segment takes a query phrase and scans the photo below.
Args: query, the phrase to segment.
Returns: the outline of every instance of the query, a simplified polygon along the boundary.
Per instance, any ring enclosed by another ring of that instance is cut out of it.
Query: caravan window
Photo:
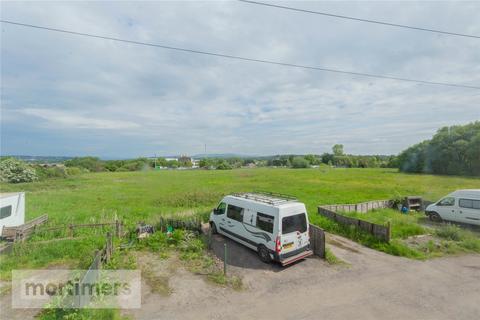
[[[274,219],[274,217],[258,212],[257,213],[256,226],[260,229],[267,232],[272,233],[273,233]]]
[[[12,206],[10,205],[8,206],[2,207],[0,210],[0,219],[6,218],[10,216],[11,216],[12,210]]]
[[[241,222],[243,222],[243,208],[242,208],[232,205],[229,204],[228,206],[227,213],[227,217],[234,220]]]

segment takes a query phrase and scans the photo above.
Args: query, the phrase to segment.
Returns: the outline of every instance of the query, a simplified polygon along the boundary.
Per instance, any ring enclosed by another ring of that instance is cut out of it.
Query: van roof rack
[[[233,194],[233,196],[260,202],[266,203],[272,205],[277,205],[289,202],[298,201],[295,197],[289,195],[278,193],[263,191],[258,191],[256,190],[252,192],[241,193],[237,193]]]

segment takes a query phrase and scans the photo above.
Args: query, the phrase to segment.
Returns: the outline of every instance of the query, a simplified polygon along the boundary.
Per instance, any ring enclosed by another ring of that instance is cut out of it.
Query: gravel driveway
[[[142,309],[127,313],[139,319],[323,319],[478,319],[480,315],[480,255],[467,255],[429,260],[425,262],[390,256],[364,247],[339,236],[328,235],[332,252],[348,264],[332,266],[317,258],[310,258],[286,268],[260,263],[254,252],[218,235],[213,240],[213,250],[223,257],[223,242],[227,242],[230,252],[229,271],[242,276],[246,289],[239,292],[214,286],[193,275],[188,276],[183,272],[172,279],[173,293],[169,298],[151,294],[144,297]]]
[[[170,278],[171,294],[167,296],[151,292],[145,283],[141,310],[124,310],[123,314],[129,315],[136,319],[271,319],[417,319],[480,319],[480,255],[467,255],[435,259],[423,262],[396,257],[372,250],[339,236],[328,235],[329,246],[335,255],[347,263],[342,265],[329,265],[319,258],[309,258],[286,268],[261,263],[254,252],[217,234],[213,239],[213,248],[219,257],[223,257],[223,243],[227,242],[230,254],[228,272],[240,275],[246,288],[240,292],[207,283],[203,277],[178,268]],[[1,319],[29,319],[35,314],[34,310],[11,310],[9,295],[0,298]],[[155,255],[149,261],[155,264]]]

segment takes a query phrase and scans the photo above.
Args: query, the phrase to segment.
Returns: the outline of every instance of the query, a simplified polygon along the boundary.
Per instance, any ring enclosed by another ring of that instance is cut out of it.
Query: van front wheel
[[[217,234],[218,232],[216,226],[214,222],[211,222],[211,227],[210,225],[211,229],[211,233],[213,234]]]
[[[271,259],[270,254],[268,250],[265,246],[261,245],[258,249],[258,254],[261,261],[265,263],[270,263],[271,261]]]
[[[430,213],[429,217],[431,221],[438,222],[442,222],[442,219],[438,213],[434,212],[433,212],[431,213]]]

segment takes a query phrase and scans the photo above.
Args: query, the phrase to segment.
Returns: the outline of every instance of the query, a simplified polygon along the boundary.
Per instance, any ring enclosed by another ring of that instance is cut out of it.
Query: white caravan
[[[426,215],[432,220],[437,221],[445,220],[476,225],[480,225],[480,189],[466,189],[464,190],[458,190],[446,196],[435,203],[428,206],[425,211]]]
[[[223,198],[218,207],[213,210],[210,216],[210,222],[212,233],[220,233],[258,252],[260,259],[265,262],[276,261],[286,265],[311,255],[309,233],[309,224],[307,212],[304,204],[291,197],[272,193],[244,193],[229,195]]]
[[[18,192],[16,193],[0,193],[0,236],[2,233],[4,226],[8,227],[13,226],[18,226],[24,224],[25,220],[25,192]]]

